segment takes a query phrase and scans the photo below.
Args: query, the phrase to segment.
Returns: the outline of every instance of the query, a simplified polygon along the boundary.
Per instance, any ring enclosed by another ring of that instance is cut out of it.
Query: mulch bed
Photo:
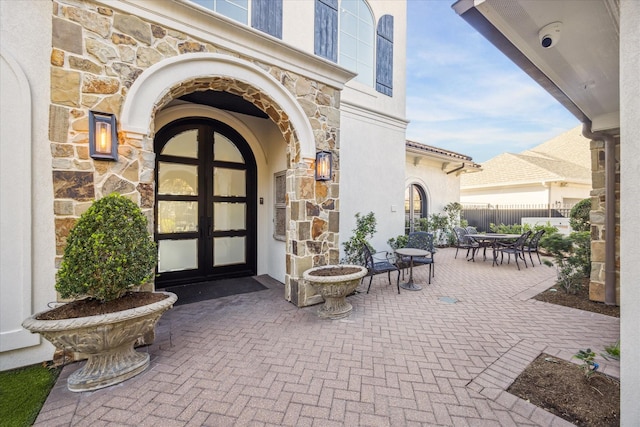
[[[310,272],[309,275],[314,276],[318,276],[327,277],[347,275],[357,273],[362,270],[358,269],[360,268],[341,266],[334,267],[324,268]]]
[[[620,405],[620,396],[619,381],[597,372],[593,373],[588,380],[580,366],[542,353],[514,382],[507,391],[578,426],[598,427],[619,425]]]
[[[619,426],[620,404],[620,386],[619,381],[598,372],[593,373],[588,380],[580,366],[542,353],[514,382],[507,391],[576,425],[594,427]],[[537,300],[616,317],[620,317],[620,308],[589,300],[588,279],[575,294],[567,294],[562,288],[555,286],[535,296]]]
[[[103,303],[97,300],[89,298],[70,302],[43,313],[36,318],[39,320],[55,320],[76,318],[117,312],[150,304],[167,298],[167,295],[161,293],[141,292],[128,292],[123,296],[115,300]]]
[[[567,294],[562,288],[557,285],[535,296],[534,299],[546,302],[570,307],[615,317],[620,317],[620,307],[607,305],[606,304],[589,300],[588,280],[577,291],[575,294]]]

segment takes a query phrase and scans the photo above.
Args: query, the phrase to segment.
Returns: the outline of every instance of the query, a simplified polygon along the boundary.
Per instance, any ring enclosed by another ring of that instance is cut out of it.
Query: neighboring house
[[[531,149],[518,154],[504,153],[482,163],[482,172],[461,176],[460,202],[466,205],[536,205],[569,206],[591,196],[591,154],[589,140],[582,136],[581,127],[577,127]]]
[[[583,123],[583,135],[591,140],[593,181],[591,223],[592,227],[592,268],[590,292],[592,298],[611,304],[621,303],[621,337],[623,355],[621,359],[621,426],[636,426],[640,417],[640,368],[637,362],[640,358],[640,251],[635,233],[639,217],[640,193],[637,187],[640,177],[640,5],[637,0],[543,1],[459,0],[453,6],[456,12],[544,88]],[[548,31],[550,23],[558,31]]]
[[[442,213],[446,205],[452,202],[458,202],[460,197],[460,181],[468,172],[478,172],[481,166],[473,162],[472,158],[465,155],[412,141],[406,141],[405,208],[405,232],[413,231],[414,224],[421,218],[426,218],[435,213]]]

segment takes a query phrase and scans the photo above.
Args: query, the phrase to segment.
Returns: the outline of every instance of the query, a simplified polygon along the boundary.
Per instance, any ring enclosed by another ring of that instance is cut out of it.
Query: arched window
[[[314,54],[330,60],[358,73],[356,80],[373,87],[375,77],[375,87],[377,91],[389,96],[393,95],[393,15],[383,15],[378,22],[375,33],[373,15],[365,0],[315,0],[314,37]]]
[[[427,201],[426,193],[423,188],[416,184],[410,184],[405,191],[405,232],[407,233],[420,230],[420,218],[428,218]]]
[[[369,86],[374,86],[374,48],[375,36],[373,15],[367,3],[363,0],[342,0],[340,4],[339,25],[340,29],[339,44],[339,56],[338,63],[346,68],[354,71],[358,73],[356,80]]]

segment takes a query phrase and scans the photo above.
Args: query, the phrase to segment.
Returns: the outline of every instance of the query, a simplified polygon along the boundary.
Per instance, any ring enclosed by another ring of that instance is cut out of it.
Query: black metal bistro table
[[[410,273],[408,282],[399,285],[404,289],[414,291],[418,291],[423,288],[419,285],[415,284],[413,280],[413,257],[423,257],[429,255],[430,253],[429,251],[420,249],[412,248],[399,248],[394,251],[400,255],[410,257]]]
[[[498,240],[511,240],[519,238],[522,235],[518,234],[511,234],[489,233],[484,234],[468,234],[465,236],[481,242],[484,241],[491,242],[492,252],[495,245]],[[475,251],[472,251],[472,256],[467,261],[475,261]],[[483,255],[486,260],[486,246],[484,247],[485,252]],[[495,263],[495,252],[493,255],[493,260]]]

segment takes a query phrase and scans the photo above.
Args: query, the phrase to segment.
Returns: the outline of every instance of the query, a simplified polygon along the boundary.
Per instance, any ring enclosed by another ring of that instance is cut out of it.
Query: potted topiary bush
[[[165,292],[137,292],[153,276],[157,258],[156,246],[149,234],[146,218],[135,203],[123,196],[114,193],[94,202],[70,231],[55,285],[61,297],[74,300],[53,309],[35,314],[24,321],[22,326],[34,333],[39,333],[60,349],[69,350],[87,356],[87,363],[67,379],[68,389],[78,392],[93,390],[119,383],[140,373],[149,365],[149,354],[137,352],[133,346],[139,338],[151,334],[162,313],[171,308],[177,299],[176,294]]]

